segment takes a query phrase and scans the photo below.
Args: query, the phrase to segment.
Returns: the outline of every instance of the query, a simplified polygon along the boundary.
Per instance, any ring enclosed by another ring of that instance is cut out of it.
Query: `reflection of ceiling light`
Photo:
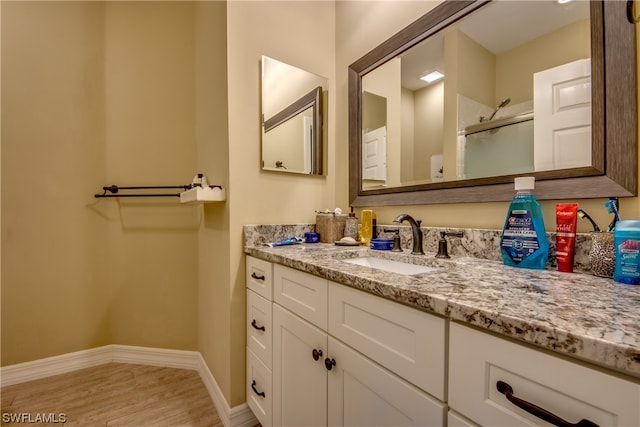
[[[573,0],[557,0],[557,3],[560,4],[566,4],[571,2]]]
[[[420,79],[430,84],[443,78],[444,74],[438,71],[434,71],[420,77]]]

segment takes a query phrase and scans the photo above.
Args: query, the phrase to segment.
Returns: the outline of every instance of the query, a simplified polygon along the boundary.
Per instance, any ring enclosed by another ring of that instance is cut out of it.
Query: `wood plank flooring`
[[[223,427],[212,401],[197,371],[119,363],[109,363],[94,367],[1,388],[1,399],[2,425],[24,425],[30,423],[26,417],[17,422],[11,422],[11,416],[30,417],[31,422],[39,418],[50,423],[38,423],[38,425],[91,426],[158,426],[198,426]]]

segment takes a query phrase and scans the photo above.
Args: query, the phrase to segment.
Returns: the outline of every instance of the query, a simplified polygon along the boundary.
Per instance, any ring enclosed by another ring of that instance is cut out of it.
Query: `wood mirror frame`
[[[637,106],[635,28],[628,20],[625,1],[591,1],[592,103],[592,167],[523,174],[536,176],[536,197],[541,200],[593,198],[614,196],[629,197],[637,195]],[[353,207],[501,201],[512,200],[514,175],[434,183],[411,186],[368,190],[362,190],[362,114],[362,76],[487,3],[485,0],[446,0],[349,66],[349,202]]]

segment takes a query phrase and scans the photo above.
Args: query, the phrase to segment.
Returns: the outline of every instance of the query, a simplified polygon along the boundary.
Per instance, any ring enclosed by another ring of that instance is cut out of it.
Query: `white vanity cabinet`
[[[434,395],[444,395],[445,350],[445,331],[444,320],[402,305],[293,269],[275,264],[273,268],[272,340],[272,417],[267,424],[256,414],[262,425],[289,426],[349,425],[354,426],[389,425],[400,426],[443,426],[447,406]],[[433,370],[440,372],[433,384],[428,383],[431,374],[423,375]],[[247,401],[256,400],[255,391],[247,387]],[[435,343],[433,347],[423,345],[422,339]],[[433,336],[425,335],[423,328],[433,331]],[[354,334],[361,337],[352,341]],[[424,365],[425,361],[436,366]],[[416,377],[421,384],[415,385]],[[251,257],[247,257],[249,267]]]
[[[247,256],[247,402],[262,426],[436,426],[463,427],[496,426],[547,426],[552,416],[576,425],[608,427],[640,427],[640,380],[585,364],[403,305],[369,293],[297,270]]]
[[[450,322],[449,405],[452,409],[475,423],[485,426],[516,426],[549,425],[541,419],[541,415],[536,416],[515,405],[499,389],[517,399],[528,402],[570,423],[577,423],[584,419],[603,427],[628,427],[640,425],[640,386],[638,382],[592,368],[465,326]],[[449,425],[472,425],[451,411]]]

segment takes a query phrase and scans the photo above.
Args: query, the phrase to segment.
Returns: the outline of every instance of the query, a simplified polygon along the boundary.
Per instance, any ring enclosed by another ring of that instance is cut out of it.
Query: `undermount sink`
[[[439,268],[401,262],[368,256],[364,257],[343,260],[341,261],[348,263],[377,269],[398,274],[410,275],[419,274],[437,271]]]

